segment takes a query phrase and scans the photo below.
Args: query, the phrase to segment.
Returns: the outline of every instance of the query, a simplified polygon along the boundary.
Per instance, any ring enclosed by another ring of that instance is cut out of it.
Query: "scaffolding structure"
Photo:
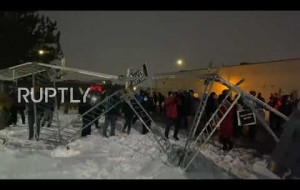
[[[155,122],[135,97],[133,92],[131,90],[133,81],[144,81],[151,77],[144,76],[132,77],[129,72],[127,76],[118,76],[94,72],[57,65],[52,65],[41,63],[29,62],[31,63],[26,63],[0,71],[0,80],[5,81],[15,81],[27,77],[31,77],[32,87],[56,87],[56,81],[59,80],[59,76],[54,76],[57,70],[97,77],[105,80],[126,82],[126,88],[118,90],[107,96],[101,101],[79,116],[74,118],[69,122],[63,125],[61,123],[58,111],[57,102],[57,98],[55,98],[54,111],[56,115],[51,128],[41,128],[41,122],[39,112],[44,112],[48,109],[47,106],[43,105],[42,106],[37,103],[33,102],[34,112],[34,131],[36,140],[54,146],[63,145],[67,147],[72,142],[79,138],[80,138],[82,130],[83,130],[108,112],[123,101],[124,101],[128,104],[135,114],[144,125],[150,133],[153,140],[158,144],[161,151],[167,155],[167,160],[171,161],[177,158],[174,154],[173,150],[176,146],[171,144],[169,140],[165,137],[161,128]],[[81,128],[73,127],[77,124],[83,122],[84,119],[85,123]],[[6,137],[5,144],[10,140]]]
[[[195,117],[191,131],[192,131],[188,138],[185,146],[183,151],[184,155],[181,159],[180,165],[185,171],[188,169],[199,153],[204,144],[207,143],[220,126],[222,122],[233,107],[240,98],[246,106],[253,112],[258,120],[273,138],[276,143],[278,143],[279,139],[271,129],[265,120],[261,116],[253,104],[253,102],[260,105],[265,109],[275,114],[286,121],[290,119],[283,114],[257,98],[237,86],[245,80],[240,81],[235,85],[225,80],[217,74],[213,73],[214,74],[208,74],[204,77],[205,81],[206,88],[212,84],[209,82],[216,82],[223,85],[229,89],[229,90],[226,96],[219,106],[208,120],[198,136],[194,137],[194,132],[198,126],[204,111],[206,107],[207,96],[200,101],[205,103],[200,103]],[[235,92],[238,96],[232,101],[228,101],[228,99],[231,95],[230,91]],[[207,92],[208,95],[210,92]]]
[[[229,81],[225,80],[216,73],[209,72],[202,76],[196,76],[204,81],[203,88],[203,94],[196,112],[192,126],[184,147],[173,144],[165,137],[161,127],[156,124],[155,122],[135,97],[131,90],[130,81],[137,80],[154,79],[148,76],[142,77],[132,77],[129,70],[126,76],[119,76],[100,73],[78,69],[63,66],[40,63],[26,63],[0,71],[0,80],[5,81],[13,81],[17,82],[19,79],[31,76],[32,87],[41,86],[50,86],[56,89],[56,83],[60,76],[55,76],[56,70],[86,75],[112,81],[121,81],[126,83],[126,88],[118,90],[110,94],[78,117],[74,118],[69,122],[62,126],[59,115],[57,104],[57,97],[55,101],[54,113],[56,114],[53,121],[53,127],[49,128],[43,128],[40,132],[38,109],[48,109],[46,106],[40,107],[34,102],[35,135],[35,139],[54,146],[63,145],[67,147],[72,142],[80,138],[80,132],[123,101],[127,103],[135,114],[148,130],[153,140],[167,156],[167,160],[172,164],[179,165],[186,171],[193,162],[205,143],[207,143],[220,126],[222,122],[238,100],[242,100],[247,107],[255,114],[258,120],[265,128],[277,143],[279,139],[270,128],[264,119],[258,113],[252,102],[259,104],[266,109],[287,121],[289,118],[267,104],[241,89],[238,85],[245,80],[242,80],[236,84],[231,84]],[[229,92],[221,103],[218,108],[208,120],[199,134],[196,137],[195,133],[203,116],[212,87],[215,82],[223,85],[231,91],[236,93],[237,97],[232,101],[227,100],[230,94]],[[83,127],[78,128],[74,128],[74,125],[81,123],[84,119],[86,123]]]

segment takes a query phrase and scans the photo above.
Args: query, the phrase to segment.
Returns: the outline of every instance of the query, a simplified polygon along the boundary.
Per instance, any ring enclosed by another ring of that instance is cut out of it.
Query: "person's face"
[[[173,97],[174,95],[172,92],[169,96],[169,97]]]
[[[217,99],[218,97],[215,93],[213,96],[213,99]]]

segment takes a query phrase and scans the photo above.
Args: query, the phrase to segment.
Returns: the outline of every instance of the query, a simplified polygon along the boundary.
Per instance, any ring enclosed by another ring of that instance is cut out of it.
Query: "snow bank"
[[[80,151],[73,150],[71,149],[67,150],[67,148],[63,146],[60,146],[58,147],[54,150],[51,152],[51,156],[54,157],[70,157],[75,156],[80,154]]]
[[[245,179],[257,179],[262,177],[266,178],[277,179],[279,178],[274,174],[272,176],[271,172],[266,167],[268,156],[266,155],[259,159],[255,154],[255,150],[250,149],[236,148],[233,149],[228,152],[221,150],[221,146],[215,146],[211,144],[205,144],[201,150],[201,153],[206,157],[211,160],[217,165],[227,171],[240,178]],[[214,142],[214,144],[218,144],[218,142]]]
[[[257,161],[259,162],[255,162],[253,165],[253,171],[261,175],[262,175],[267,178],[274,179],[282,179],[276,175],[269,170],[267,168],[267,163],[264,161]]]
[[[130,135],[123,135],[120,131],[125,121],[119,119],[117,123],[116,130],[117,136],[107,138],[103,138],[96,129],[90,136],[78,139],[78,140],[69,144],[69,151],[63,146],[58,147],[54,150],[47,150],[43,151],[33,150],[30,152],[19,149],[9,149],[5,147],[0,148],[0,178],[24,178],[29,179],[33,178],[56,179],[184,179],[188,178],[205,179],[229,179],[233,177],[226,172],[219,169],[220,167],[237,176],[246,179],[258,177],[253,174],[253,170],[262,172],[263,165],[259,164],[264,159],[259,159],[254,156],[252,150],[248,151],[244,149],[234,149],[226,154],[216,146],[208,144],[203,147],[202,154],[215,163],[218,167],[204,160],[200,161],[199,165],[201,168],[190,175],[183,172],[180,168],[167,166],[164,162],[166,161],[166,155],[159,150],[158,146],[151,138],[150,134],[142,135],[133,127]],[[26,140],[28,137],[28,127],[13,127],[8,132],[9,136]],[[61,114],[60,117],[62,122],[66,123],[76,116],[76,114]],[[184,140],[175,143],[179,145],[184,145]],[[0,131],[0,134],[6,134],[5,131]],[[142,126],[137,121],[137,127]],[[183,140],[184,136],[178,136]],[[103,117],[100,122],[103,123]],[[170,139],[172,143],[176,142]]]

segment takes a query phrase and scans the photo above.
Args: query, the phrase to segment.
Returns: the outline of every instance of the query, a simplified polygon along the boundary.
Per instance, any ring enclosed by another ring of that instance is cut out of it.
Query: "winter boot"
[[[222,150],[224,151],[228,150],[226,141],[224,139],[222,143],[223,145]]]

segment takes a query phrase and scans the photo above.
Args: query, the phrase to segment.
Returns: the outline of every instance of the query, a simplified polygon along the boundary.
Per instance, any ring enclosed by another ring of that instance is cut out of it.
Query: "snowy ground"
[[[153,142],[149,135],[141,135],[136,129],[140,128],[138,121],[129,136],[120,134],[120,130],[124,121],[120,119],[117,124],[117,136],[108,138],[104,138],[99,134],[97,130],[93,131],[92,135],[78,140],[70,144],[70,151],[63,147],[58,147],[54,150],[47,150],[41,142],[38,149],[30,148],[25,149],[18,147],[9,145],[0,147],[0,178],[5,179],[9,178],[18,179],[22,178],[27,179],[37,178],[50,179],[190,179],[224,179],[241,178],[245,179],[270,178],[277,178],[272,173],[265,169],[267,156],[261,158],[255,157],[255,150],[235,149],[227,153],[222,151],[217,143],[205,145],[202,151],[204,156],[200,155],[187,173],[183,172],[180,168],[176,167],[168,166],[164,163],[166,156],[160,152],[157,146],[153,146]],[[0,131],[0,135],[6,135],[20,139],[25,143],[28,136],[28,131],[26,126],[20,126]],[[61,120],[65,123],[76,116],[73,114],[65,115],[61,113]],[[183,140],[177,143],[184,144]],[[182,134],[181,138],[185,138]]]

